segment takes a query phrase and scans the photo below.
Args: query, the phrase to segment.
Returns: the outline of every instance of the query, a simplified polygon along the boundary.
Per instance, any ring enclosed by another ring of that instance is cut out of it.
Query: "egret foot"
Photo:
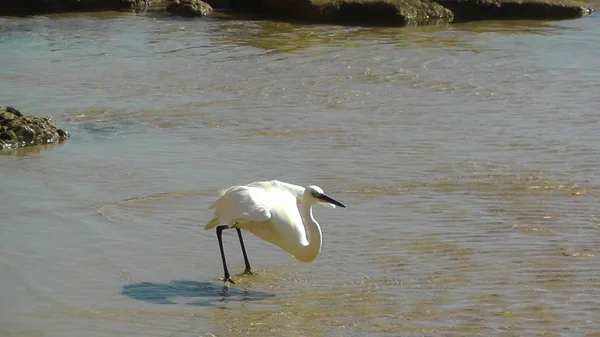
[[[223,280],[224,283],[226,287],[230,284],[228,283],[235,284],[235,282],[230,278],[232,277],[228,276],[220,279]]]
[[[246,268],[243,273],[243,275],[256,275],[256,272],[250,269],[251,268]]]

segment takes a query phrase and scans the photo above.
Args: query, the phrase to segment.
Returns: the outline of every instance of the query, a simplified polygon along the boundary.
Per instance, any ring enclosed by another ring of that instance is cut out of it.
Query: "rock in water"
[[[590,8],[582,7],[582,0],[260,0],[253,10],[273,15],[275,17],[285,17],[317,22],[350,24],[385,25],[399,26],[421,24],[435,24],[476,20],[505,19],[562,19],[577,18],[592,12]],[[257,0],[236,0],[235,2],[253,3]]]
[[[33,116],[25,116],[18,110],[13,107],[8,106],[6,107],[0,107],[0,150],[20,147],[24,146],[39,145],[63,141],[69,138],[68,132],[62,129],[57,129],[51,122],[51,118],[41,118]]]
[[[261,0],[261,10],[276,16],[284,16],[304,20],[331,23],[388,25],[395,26],[400,26],[416,24],[423,24],[452,21],[453,15],[450,11],[433,1],[426,0],[309,0]]]
[[[137,8],[143,8],[157,3],[161,0],[0,0],[0,16],[9,15],[7,16],[35,15],[47,13],[57,13],[78,12],[104,10],[115,10]]]
[[[576,0],[432,0],[452,11],[455,17],[454,22],[460,22],[484,20],[514,20],[518,19],[537,20],[557,20],[578,18],[592,13],[593,9],[583,6]]]
[[[206,16],[211,13],[213,9],[210,5],[205,2],[198,0],[173,0],[166,8],[167,12],[171,13],[171,14],[183,17],[197,17]]]

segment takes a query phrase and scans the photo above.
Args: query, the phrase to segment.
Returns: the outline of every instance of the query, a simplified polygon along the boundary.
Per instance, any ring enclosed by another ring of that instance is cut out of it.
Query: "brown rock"
[[[33,116],[26,116],[13,107],[0,107],[0,150],[20,147],[24,146],[39,145],[63,141],[69,138],[69,134],[64,130],[56,128],[51,122],[51,118],[40,118]]]
[[[197,17],[206,16],[210,14],[213,10],[211,6],[205,2],[198,0],[173,0],[166,8],[167,12],[171,13],[171,14],[183,17]]]

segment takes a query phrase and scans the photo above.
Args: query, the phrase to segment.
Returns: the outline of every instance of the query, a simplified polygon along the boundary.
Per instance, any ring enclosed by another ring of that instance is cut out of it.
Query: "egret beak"
[[[324,194],[320,194],[322,195],[317,196],[317,200],[318,199],[329,204],[335,208],[334,204],[335,205],[345,208],[346,206],[344,205],[340,202]]]

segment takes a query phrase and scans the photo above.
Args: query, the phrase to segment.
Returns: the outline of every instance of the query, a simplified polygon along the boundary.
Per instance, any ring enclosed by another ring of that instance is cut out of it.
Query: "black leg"
[[[230,282],[234,285],[236,283],[232,280],[231,280],[229,272],[227,267],[225,255],[222,240],[222,231],[230,227],[226,226],[226,225],[216,226],[216,231],[219,245],[221,253],[223,266],[224,270],[224,278],[223,280],[225,283]]]
[[[245,263],[245,269],[244,274],[249,274],[253,275],[255,274],[251,269],[247,255],[244,242],[243,241],[241,230],[238,228],[236,228],[238,235],[242,251]]]

